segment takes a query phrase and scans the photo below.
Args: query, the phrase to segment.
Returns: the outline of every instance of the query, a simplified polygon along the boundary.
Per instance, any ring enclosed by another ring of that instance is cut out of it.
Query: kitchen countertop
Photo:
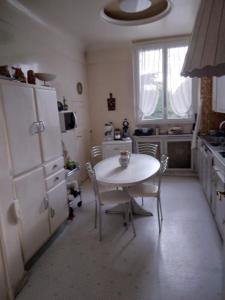
[[[207,136],[199,136],[199,137],[207,148],[211,151],[214,156],[218,159],[221,164],[225,167],[225,157],[221,157],[223,156],[218,152],[225,152],[225,144],[223,145],[219,144],[221,139],[222,138],[225,142],[225,137]],[[217,143],[220,145],[214,146],[216,145],[212,145],[213,142],[213,144]]]
[[[138,138],[152,138],[150,137],[154,138],[167,137],[192,137],[192,133],[184,133],[180,134],[165,134],[153,135],[155,134],[151,135],[134,135],[131,137]]]

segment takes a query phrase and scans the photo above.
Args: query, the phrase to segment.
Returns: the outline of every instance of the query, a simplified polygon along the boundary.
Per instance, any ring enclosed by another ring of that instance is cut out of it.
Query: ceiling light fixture
[[[104,6],[100,12],[101,18],[110,23],[123,26],[130,25],[138,25],[147,24],[159,20],[167,15],[170,11],[172,7],[171,0],[116,0],[112,0],[108,4]]]
[[[133,13],[142,11],[149,8],[151,5],[151,1],[147,0],[121,0],[119,5],[121,10],[128,13]]]

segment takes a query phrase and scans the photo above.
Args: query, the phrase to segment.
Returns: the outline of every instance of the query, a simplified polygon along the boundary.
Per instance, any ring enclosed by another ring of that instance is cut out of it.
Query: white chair
[[[168,164],[168,156],[164,155],[162,155],[160,161],[160,169],[158,175],[158,181],[156,184],[149,181],[146,181],[140,184],[133,186],[127,189],[132,198],[143,197],[153,197],[157,198],[157,210],[158,218],[159,232],[161,232],[161,227],[163,218],[160,193],[162,176],[165,172],[167,168]]]
[[[98,217],[99,229],[99,239],[101,242],[102,238],[102,206],[105,204],[124,204],[125,207],[128,207],[127,215],[130,216],[131,222],[132,227],[134,236],[136,236],[136,233],[133,221],[133,216],[131,208],[131,198],[127,192],[123,190],[113,190],[101,192],[99,190],[98,184],[96,178],[95,172],[90,163],[89,161],[86,165],[89,177],[92,183],[95,196],[95,229],[97,226],[97,219]]]
[[[97,158],[101,159],[103,158],[102,147],[100,146],[93,146],[91,149],[91,158],[93,163],[93,160]]]
[[[154,144],[146,142],[142,143],[144,142],[138,142],[137,147],[137,149],[138,153],[143,154],[149,155],[155,157],[157,156],[158,152],[158,144]],[[142,197],[142,207],[144,204],[143,198]],[[152,178],[151,179],[152,181]],[[153,179],[154,181],[154,178]]]
[[[155,157],[157,156],[158,144],[154,144],[145,142],[144,143],[138,142],[137,145],[137,152],[141,154],[144,154],[149,155]]]

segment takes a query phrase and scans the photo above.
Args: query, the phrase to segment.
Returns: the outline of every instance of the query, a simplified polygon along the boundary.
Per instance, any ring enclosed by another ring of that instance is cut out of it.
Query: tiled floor
[[[74,221],[68,225],[64,231],[31,269],[28,283],[19,295],[17,300],[104,300],[115,300],[119,299],[128,300],[223,300],[224,276],[223,251],[222,244],[210,212],[197,179],[190,177],[164,177],[162,189],[162,202],[164,213],[163,228],[160,237],[158,233],[157,220],[155,210],[155,202],[145,199],[145,206],[154,212],[154,217],[135,217],[135,222],[137,237],[133,238],[131,227],[126,231],[122,224],[122,218],[117,215],[105,215],[104,220],[103,242],[99,242],[97,232],[93,227],[93,197],[88,181],[84,186],[84,202],[81,209],[77,209]]]

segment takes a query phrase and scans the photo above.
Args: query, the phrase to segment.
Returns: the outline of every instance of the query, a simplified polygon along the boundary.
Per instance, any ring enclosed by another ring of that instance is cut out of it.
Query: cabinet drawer
[[[46,182],[47,190],[51,189],[52,188],[56,185],[60,183],[61,181],[65,180],[65,169],[61,169],[59,172],[55,173],[51,176],[49,177],[45,180]]]
[[[64,165],[64,161],[63,157],[61,157],[49,163],[44,165],[44,169],[46,177],[48,177],[50,175],[63,168]]]

